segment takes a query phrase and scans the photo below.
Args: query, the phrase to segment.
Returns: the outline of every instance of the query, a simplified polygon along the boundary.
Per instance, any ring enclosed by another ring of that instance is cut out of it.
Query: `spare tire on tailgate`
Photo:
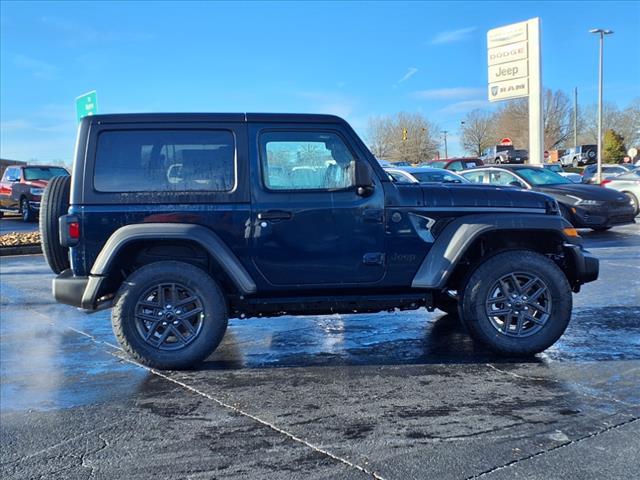
[[[46,260],[53,272],[57,274],[71,267],[68,255],[68,248],[61,246],[59,240],[59,217],[68,213],[70,198],[70,188],[71,176],[58,176],[52,178],[49,182],[43,194],[41,203],[39,227],[41,236],[42,250]]]

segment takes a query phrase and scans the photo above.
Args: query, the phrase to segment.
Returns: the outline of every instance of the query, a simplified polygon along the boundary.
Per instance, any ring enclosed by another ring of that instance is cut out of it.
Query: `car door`
[[[250,138],[258,138],[251,147],[252,177],[252,258],[255,266],[272,288],[321,286],[325,287],[370,284],[381,280],[385,273],[384,196],[379,179],[374,175],[375,188],[369,196],[359,196],[354,183],[355,161],[367,161],[355,144],[349,141],[349,133],[326,125],[311,126],[305,125],[276,126],[255,124],[250,126]]]

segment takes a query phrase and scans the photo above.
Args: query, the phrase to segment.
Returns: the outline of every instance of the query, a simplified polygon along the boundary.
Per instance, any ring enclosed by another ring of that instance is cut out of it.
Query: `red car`
[[[476,157],[463,157],[459,158],[452,158],[429,161],[427,164],[429,167],[440,168],[455,171],[459,171],[475,167],[484,165],[483,161]]]
[[[0,181],[0,218],[5,212],[21,214],[25,222],[35,221],[40,207],[41,196],[48,182],[52,177],[70,174],[65,168],[57,166],[37,165],[28,166],[23,165],[7,167]]]

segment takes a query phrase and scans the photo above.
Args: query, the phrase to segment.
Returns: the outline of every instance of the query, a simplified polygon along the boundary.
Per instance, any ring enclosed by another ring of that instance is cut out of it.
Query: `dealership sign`
[[[537,21],[534,25],[530,20],[490,30],[487,34],[488,96],[490,102],[529,96],[529,78],[532,73],[530,66],[530,53],[536,54],[537,45],[532,44],[531,39],[533,32],[537,38],[538,32],[529,31],[537,27]]]
[[[540,40],[540,21],[538,17],[529,20],[492,29],[487,32],[488,99],[492,102],[527,97],[529,108],[529,163],[541,163],[544,159],[541,67]]]

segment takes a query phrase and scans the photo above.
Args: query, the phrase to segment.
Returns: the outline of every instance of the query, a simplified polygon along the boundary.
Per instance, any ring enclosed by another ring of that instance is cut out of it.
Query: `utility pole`
[[[578,143],[577,119],[578,117],[578,90],[576,86],[574,89],[574,109],[573,113],[574,137],[574,147],[577,147]]]
[[[598,79],[599,77],[598,100],[598,128],[597,151],[597,168],[596,181],[598,185],[602,182],[602,124],[603,102],[603,58],[604,36],[615,33],[611,30],[605,29],[593,29],[589,32],[599,34],[599,72]]]
[[[448,157],[447,140],[447,135],[448,131],[444,130],[443,132],[444,136],[444,142],[445,154],[445,158],[450,158]]]

